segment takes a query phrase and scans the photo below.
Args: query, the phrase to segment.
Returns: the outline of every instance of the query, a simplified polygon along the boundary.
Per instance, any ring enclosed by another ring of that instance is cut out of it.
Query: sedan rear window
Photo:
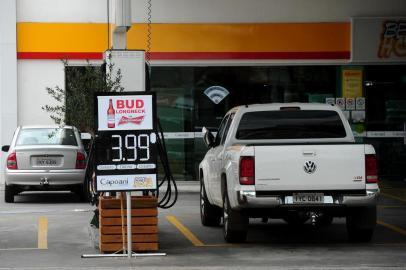
[[[342,122],[337,112],[333,111],[313,110],[286,110],[284,111],[261,111],[245,113],[242,117],[236,134],[236,138],[242,140],[277,139],[298,139],[321,138],[342,138],[346,136],[346,132]]]
[[[16,145],[68,145],[77,146],[77,143],[73,129],[68,129],[60,128],[62,129],[48,128],[29,128],[27,129],[21,129],[19,133]]]

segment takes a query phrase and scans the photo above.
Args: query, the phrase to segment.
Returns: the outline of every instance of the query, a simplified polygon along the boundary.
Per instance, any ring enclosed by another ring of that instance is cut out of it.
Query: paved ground
[[[167,257],[115,258],[82,259],[81,254],[97,254],[98,250],[93,247],[88,230],[93,208],[89,204],[80,203],[75,195],[68,193],[25,194],[18,196],[15,204],[5,204],[2,190],[0,197],[0,269],[129,269],[135,267],[145,269],[208,269],[223,269],[227,268],[242,269],[250,268],[268,269],[272,268],[311,269],[368,269],[373,268],[406,269],[406,186],[403,181],[384,183],[378,210],[378,225],[372,242],[365,244],[352,244],[347,242],[344,219],[336,219],[333,225],[329,227],[316,229],[309,224],[293,229],[280,220],[272,220],[266,225],[255,219],[250,226],[247,244],[227,245],[222,238],[222,231],[220,227],[212,228],[203,227],[200,223],[199,216],[198,188],[197,184],[183,184],[177,205],[169,210],[160,210],[159,215],[160,244],[161,252],[167,252]]]

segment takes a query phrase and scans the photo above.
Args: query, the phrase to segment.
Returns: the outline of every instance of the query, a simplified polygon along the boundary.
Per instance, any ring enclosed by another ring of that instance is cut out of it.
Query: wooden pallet
[[[132,247],[133,251],[141,252],[144,251],[158,251],[158,223],[157,198],[150,196],[133,196],[131,204],[132,206]],[[120,199],[113,197],[99,197],[100,245],[100,251],[103,253],[107,253],[116,252],[122,250],[123,246],[122,221],[121,214],[122,213]],[[124,197],[124,241],[125,246],[127,246],[127,238],[126,234],[127,230],[126,221],[126,201]]]

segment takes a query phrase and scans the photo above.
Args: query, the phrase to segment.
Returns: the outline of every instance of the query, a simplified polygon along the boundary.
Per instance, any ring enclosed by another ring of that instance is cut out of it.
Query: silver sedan
[[[14,202],[14,196],[23,191],[32,190],[69,190],[77,192],[84,200],[86,197],[85,172],[86,166],[86,154],[78,130],[74,127],[67,126],[63,127],[53,126],[23,126],[16,129],[11,145],[6,145],[2,147],[2,151],[7,153],[7,157],[5,167],[5,202],[11,203]]]

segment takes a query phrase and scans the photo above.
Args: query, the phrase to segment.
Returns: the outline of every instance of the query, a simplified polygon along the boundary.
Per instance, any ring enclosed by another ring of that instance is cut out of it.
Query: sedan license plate
[[[37,161],[37,165],[40,166],[53,166],[57,165],[57,161],[56,159],[48,158],[38,158]]]
[[[322,193],[294,193],[293,196],[293,203],[296,204],[320,204],[324,203],[324,194]]]

